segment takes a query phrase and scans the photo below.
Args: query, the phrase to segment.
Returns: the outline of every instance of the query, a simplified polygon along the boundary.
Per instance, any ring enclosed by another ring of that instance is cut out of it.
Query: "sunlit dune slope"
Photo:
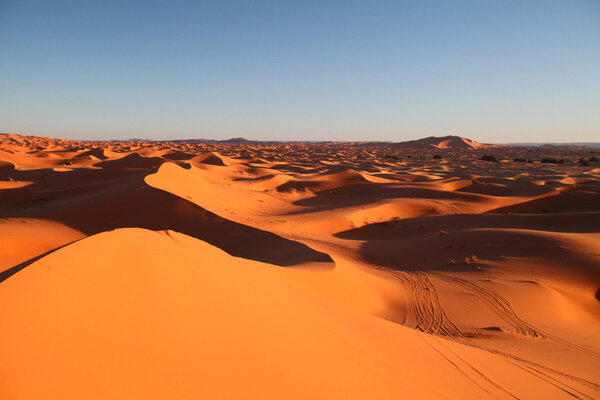
[[[469,399],[600,399],[600,165],[585,147],[502,147],[485,145],[457,136],[427,138],[409,143],[263,143],[238,139],[227,141],[163,141],[85,142],[0,133],[0,322],[0,399],[196,399],[200,398]],[[482,161],[482,155],[494,155],[499,162]]]
[[[90,237],[49,254],[3,282],[0,294],[2,321],[11,328],[0,332],[2,388],[3,398],[294,398],[390,398],[407,397],[420,398],[500,396],[558,396],[561,390],[495,355],[434,337],[348,309],[301,290],[283,268],[233,257],[197,239],[173,232],[160,233],[139,229],[123,229]]]

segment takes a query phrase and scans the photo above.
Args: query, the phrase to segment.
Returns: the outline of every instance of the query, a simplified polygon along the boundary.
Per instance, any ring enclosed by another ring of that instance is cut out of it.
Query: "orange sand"
[[[470,398],[523,399],[600,398],[600,164],[582,167],[574,161],[590,150],[573,148],[537,149],[491,147],[459,137],[429,138],[407,144],[260,144],[161,142],[81,142],[3,134],[0,138],[0,299],[0,399],[197,399],[206,398],[309,399],[463,399]],[[564,165],[480,161],[482,153],[511,157],[564,157]]]

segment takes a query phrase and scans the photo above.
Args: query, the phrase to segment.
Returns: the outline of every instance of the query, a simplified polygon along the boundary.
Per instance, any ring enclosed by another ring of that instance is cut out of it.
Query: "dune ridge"
[[[453,136],[402,143],[261,143],[238,139],[227,142],[89,142],[0,134],[0,317],[7,328],[0,333],[0,395],[3,399],[78,398],[396,398],[595,399],[600,395],[600,164],[578,163],[588,150],[572,147],[558,148],[496,147]],[[486,162],[480,156],[494,152],[503,162]],[[542,162],[546,158],[563,158],[562,164]]]
[[[431,137],[420,139],[396,143],[395,146],[399,148],[431,149],[487,149],[501,147],[497,145],[483,144],[470,139],[454,135],[449,135],[442,137]]]

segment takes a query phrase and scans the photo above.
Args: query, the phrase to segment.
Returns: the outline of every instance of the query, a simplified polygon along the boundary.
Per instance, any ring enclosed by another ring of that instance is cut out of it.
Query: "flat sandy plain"
[[[576,159],[591,156],[588,148],[492,148],[458,138],[400,144],[239,144],[172,142],[82,142],[2,134],[0,144],[0,399],[15,399],[473,399],[600,399],[600,164],[580,165]],[[480,161],[482,154],[533,159],[534,163]],[[542,157],[564,158],[564,164],[539,163]]]

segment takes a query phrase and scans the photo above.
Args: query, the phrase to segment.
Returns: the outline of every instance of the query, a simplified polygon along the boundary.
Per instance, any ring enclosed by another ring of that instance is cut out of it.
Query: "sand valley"
[[[5,399],[296,399],[468,399],[600,399],[600,166],[591,147],[495,147],[459,137],[431,138],[405,143],[262,143],[246,141],[86,142],[4,134],[0,136],[0,340],[0,398]],[[480,159],[493,154],[497,162]]]

